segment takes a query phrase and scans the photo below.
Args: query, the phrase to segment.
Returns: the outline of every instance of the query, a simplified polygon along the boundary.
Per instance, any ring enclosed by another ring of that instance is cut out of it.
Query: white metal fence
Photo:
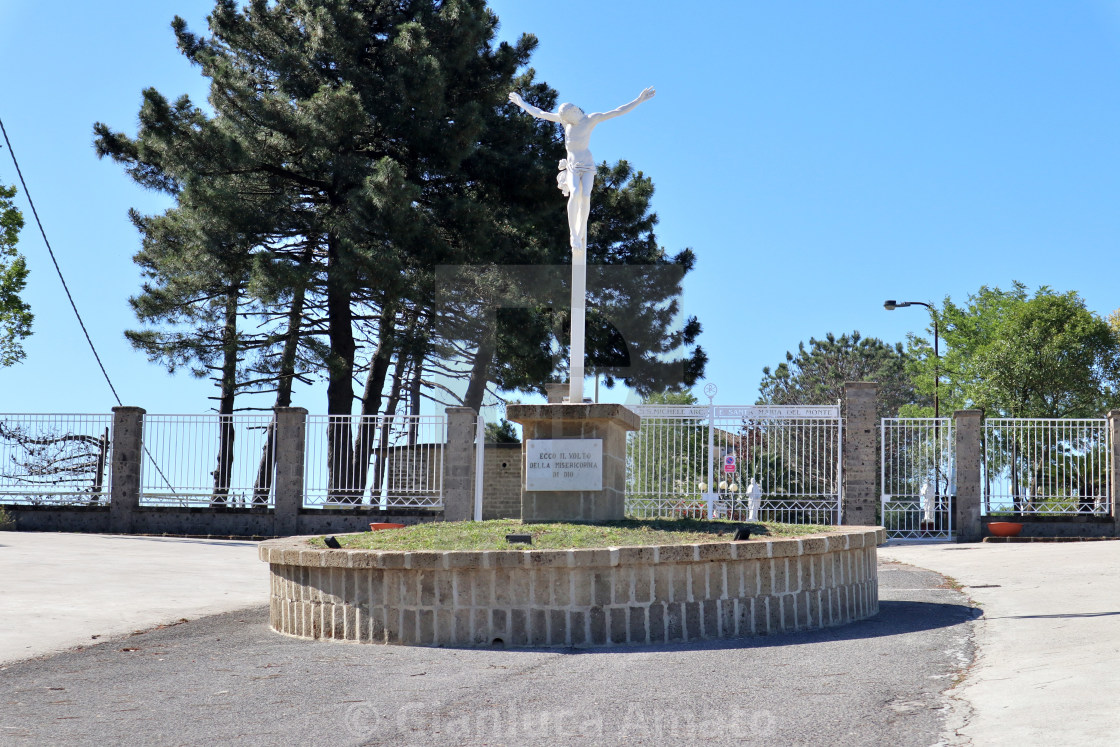
[[[143,449],[141,460],[141,505],[192,506],[274,507],[275,442],[274,420],[271,415],[239,414],[224,416],[216,414],[188,415],[166,415],[150,414],[144,416]]]
[[[628,435],[626,512],[633,517],[703,517],[712,514],[740,521],[759,520],[798,523],[836,524],[840,522],[842,424],[838,407],[637,405],[630,407],[643,418],[640,430]]]
[[[953,422],[951,418],[883,418],[881,422],[881,520],[889,539],[910,540],[949,540],[953,538],[952,516],[955,487]]]
[[[444,446],[447,438],[447,415],[395,415],[358,417],[332,416],[308,416],[304,505],[308,507],[351,506],[442,508]]]
[[[109,484],[112,416],[95,414],[0,414],[0,502],[12,504],[45,505],[94,505],[107,503],[109,499]]]
[[[674,517],[689,516],[698,518],[708,515],[704,496],[710,470],[708,453],[709,407],[687,406],[634,405],[628,407],[642,417],[640,431],[628,433],[627,454],[626,510],[628,515],[639,518]]]
[[[1018,514],[1072,514],[1105,515],[1111,512],[1110,494],[1111,454],[1107,419],[1015,419],[991,418],[984,421],[983,501],[982,510],[985,515]]]

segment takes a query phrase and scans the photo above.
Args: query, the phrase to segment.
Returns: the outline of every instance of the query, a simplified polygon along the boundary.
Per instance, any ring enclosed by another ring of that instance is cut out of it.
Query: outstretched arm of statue
[[[515,104],[534,117],[557,123],[561,121],[558,114],[545,111],[525,102],[519,94],[512,91],[509,95],[509,101]]]
[[[613,110],[607,112],[591,114],[587,116],[595,123],[623,115],[637,107],[638,105],[654,96],[656,92],[653,87],[648,87],[634,100]]]

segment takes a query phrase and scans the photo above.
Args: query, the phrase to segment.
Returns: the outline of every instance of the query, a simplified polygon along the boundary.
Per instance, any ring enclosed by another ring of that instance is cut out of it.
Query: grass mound
[[[638,519],[613,522],[589,523],[523,523],[519,520],[497,520],[478,522],[432,522],[408,527],[336,536],[343,549],[361,549],[407,551],[458,551],[601,548],[605,547],[724,542],[731,540],[737,527],[750,526],[752,539],[793,537],[831,531],[834,527],[818,525],[796,525],[766,522],[744,523],[722,520],[676,519]],[[531,534],[533,545],[511,544],[505,540],[506,534]],[[323,537],[311,541],[312,547],[325,548]]]

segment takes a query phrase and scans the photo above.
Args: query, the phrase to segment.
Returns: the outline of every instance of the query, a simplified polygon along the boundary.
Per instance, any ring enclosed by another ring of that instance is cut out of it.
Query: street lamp
[[[939,506],[941,449],[939,426],[939,395],[938,391],[939,377],[939,334],[937,314],[933,306],[924,302],[899,302],[895,300],[886,300],[883,307],[889,311],[914,305],[918,305],[926,307],[932,317],[934,335],[935,369],[935,390],[934,394],[935,402],[934,437],[935,449],[935,462],[934,505]]]
[[[938,391],[939,375],[939,335],[938,322],[936,311],[933,306],[927,303],[911,301],[907,302],[900,302],[893,300],[888,300],[884,302],[884,308],[889,311],[914,305],[920,305],[926,307],[930,314],[933,322],[934,338],[935,366],[935,418],[939,418],[939,395]]]

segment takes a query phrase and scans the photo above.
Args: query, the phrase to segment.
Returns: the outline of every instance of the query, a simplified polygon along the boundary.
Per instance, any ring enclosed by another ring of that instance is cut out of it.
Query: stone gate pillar
[[[1110,489],[1111,512],[1114,522],[1114,533],[1120,537],[1120,484],[1120,410],[1111,410],[1107,413],[1109,436],[1109,446],[1111,454],[1111,465],[1109,477]]]
[[[471,407],[447,407],[446,411],[447,417],[447,442],[445,448],[445,456],[442,492],[445,521],[467,521],[472,519],[474,502],[474,477],[476,431],[478,415]]]
[[[874,526],[880,524],[877,514],[879,479],[878,421],[876,415],[877,393],[878,385],[873,382],[849,382],[844,385],[845,395],[845,407],[843,427],[842,462],[843,471],[842,510],[841,523],[846,525]]]
[[[129,533],[133,531],[134,514],[138,510],[141,487],[141,470],[143,454],[143,425],[145,412],[144,408],[129,406],[112,407],[113,417],[110,484],[110,531],[117,533]]]
[[[981,540],[981,474],[982,452],[982,410],[972,409],[954,411],[956,493],[954,504],[954,532],[958,542],[976,542]]]
[[[299,533],[299,513],[303,506],[304,494],[305,454],[307,409],[299,407],[275,407],[276,428],[275,443],[275,490],[274,532],[282,537]]]

